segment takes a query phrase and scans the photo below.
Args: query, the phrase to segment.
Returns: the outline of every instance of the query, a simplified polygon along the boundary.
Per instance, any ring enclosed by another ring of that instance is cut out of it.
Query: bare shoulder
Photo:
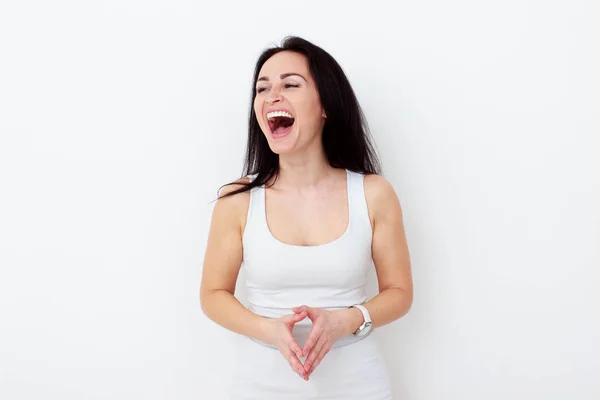
[[[242,192],[225,197],[221,197],[241,188],[250,181],[250,177],[243,177],[229,184],[224,185],[219,191],[219,198],[216,203],[213,213],[213,218],[221,222],[239,223],[240,232],[242,232],[245,226],[247,212],[250,201],[250,192],[248,191]]]
[[[242,187],[246,184],[250,182],[250,177],[246,176],[235,181],[224,185],[219,191],[219,196],[222,196],[230,193]],[[243,195],[248,194],[247,192],[240,193],[241,196],[234,195],[232,196],[228,196],[227,199],[232,198],[236,198],[243,197]]]
[[[386,215],[390,215],[392,213],[401,213],[400,203],[396,192],[392,185],[388,180],[381,176],[376,174],[369,174],[364,176],[364,187],[367,204],[372,222],[374,222]]]
[[[389,197],[396,197],[396,193],[393,187],[389,181],[383,177],[379,175],[375,174],[367,174],[364,178],[365,194],[367,197],[370,196],[374,198]]]

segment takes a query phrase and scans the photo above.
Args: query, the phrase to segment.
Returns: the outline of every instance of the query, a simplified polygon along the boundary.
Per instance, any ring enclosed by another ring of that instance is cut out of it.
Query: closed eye
[[[285,88],[289,88],[291,87],[296,88],[300,86],[296,84],[291,84],[289,83],[284,85]],[[261,88],[257,88],[256,92],[259,93],[260,93],[267,89],[268,88],[262,87]]]

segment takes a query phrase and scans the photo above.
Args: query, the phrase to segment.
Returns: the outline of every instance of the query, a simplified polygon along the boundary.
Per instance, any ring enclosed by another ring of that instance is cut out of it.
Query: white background
[[[218,187],[240,176],[244,153],[252,74],[256,58],[264,47],[278,43],[287,34],[297,34],[328,50],[344,68],[364,109],[383,161],[384,176],[392,182],[402,203],[413,268],[416,299],[409,315],[375,332],[386,352],[397,399],[423,400],[568,399],[600,399],[600,292],[600,150],[599,5],[593,0],[550,1],[546,0],[377,2],[319,1],[284,2],[116,1],[7,1],[0,8],[0,399],[34,399],[225,399],[235,335],[208,320],[199,309],[199,285],[210,216]]]

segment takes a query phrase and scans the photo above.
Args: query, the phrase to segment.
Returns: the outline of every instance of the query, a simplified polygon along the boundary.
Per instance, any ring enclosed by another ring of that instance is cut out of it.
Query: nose
[[[281,101],[282,100],[281,95],[279,89],[272,88],[269,92],[266,99],[267,102],[273,104]]]

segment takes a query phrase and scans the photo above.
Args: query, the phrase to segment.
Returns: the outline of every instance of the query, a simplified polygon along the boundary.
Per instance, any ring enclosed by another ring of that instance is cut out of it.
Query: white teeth
[[[267,113],[267,119],[270,120],[271,120],[276,117],[283,117],[294,118],[292,115],[284,111],[273,111],[275,112],[271,112]]]

